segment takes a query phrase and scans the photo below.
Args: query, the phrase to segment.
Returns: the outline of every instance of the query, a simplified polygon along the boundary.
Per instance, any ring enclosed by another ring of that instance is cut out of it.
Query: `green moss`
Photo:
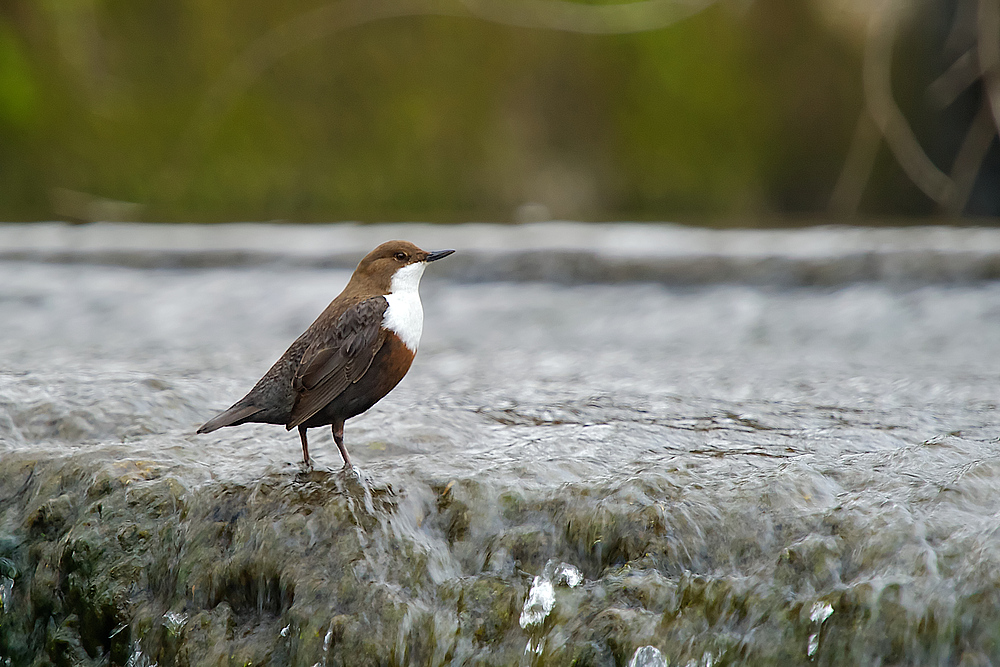
[[[0,576],[14,579],[8,604],[0,614],[0,657],[12,657],[12,664],[125,665],[134,654],[159,665],[357,665],[450,664],[625,665],[639,646],[654,645],[674,664],[808,664],[806,649],[814,640],[818,664],[933,663],[998,655],[1000,636],[995,611],[1000,605],[996,573],[984,570],[968,577],[947,604],[918,587],[927,580],[834,576],[845,556],[858,550],[851,530],[824,537],[831,520],[803,519],[803,527],[785,526],[780,549],[752,560],[728,559],[727,533],[747,529],[743,509],[718,509],[699,519],[664,480],[567,486],[541,493],[468,478],[449,484],[396,489],[370,488],[326,474],[272,476],[247,485],[228,483],[186,488],[143,466],[124,474],[112,464],[68,459],[40,464],[23,493],[2,509]],[[555,604],[543,622],[524,630],[518,621],[535,577],[551,576],[561,560],[579,566],[586,577],[574,586],[557,577],[552,583]],[[23,467],[16,457],[0,462],[0,488],[24,487]],[[668,553],[676,540],[698,552],[682,567]],[[703,539],[691,525],[721,533],[719,539]]]

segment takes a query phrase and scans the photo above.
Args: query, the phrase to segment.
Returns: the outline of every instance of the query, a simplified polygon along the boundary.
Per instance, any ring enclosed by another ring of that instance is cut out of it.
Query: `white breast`
[[[389,305],[384,314],[382,326],[387,329],[393,331],[412,352],[416,353],[422,331],[423,314],[418,292],[420,279],[426,266],[426,262],[418,262],[404,267],[396,272],[392,280],[390,293],[384,296]]]

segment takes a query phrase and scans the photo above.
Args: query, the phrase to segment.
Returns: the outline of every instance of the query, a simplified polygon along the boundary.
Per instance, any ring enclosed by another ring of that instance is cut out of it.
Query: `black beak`
[[[430,262],[438,260],[448,256],[456,251],[453,249],[448,249],[442,250],[435,251],[428,253],[425,261]]]

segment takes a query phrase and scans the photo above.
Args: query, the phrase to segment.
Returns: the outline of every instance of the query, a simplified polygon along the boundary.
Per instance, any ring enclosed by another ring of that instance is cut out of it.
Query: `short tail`
[[[241,423],[246,419],[261,411],[262,408],[252,405],[245,405],[241,406],[237,404],[211,419],[203,425],[196,432],[200,434],[209,433],[223,427]]]

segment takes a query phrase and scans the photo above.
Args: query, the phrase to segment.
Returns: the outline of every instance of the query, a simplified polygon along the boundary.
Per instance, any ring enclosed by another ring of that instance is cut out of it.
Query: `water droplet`
[[[814,656],[818,649],[819,645],[819,633],[817,632],[811,634],[808,639],[807,648],[807,656],[811,658]]]
[[[126,663],[126,667],[157,667],[158,663],[152,662],[143,652],[138,640],[134,640],[133,643],[133,649],[131,655]]]
[[[0,612],[6,611],[9,607],[11,597],[14,583],[14,580],[3,575],[0,579]]]
[[[581,583],[584,578],[578,568],[570,564],[565,563],[561,563],[555,567],[553,580],[558,584],[563,584],[571,588],[575,587]]]
[[[540,624],[548,616],[555,604],[554,590],[551,581],[541,576],[536,576],[523,607],[519,622],[522,628]]]
[[[168,632],[176,635],[185,625],[188,619],[187,615],[179,612],[169,611],[162,615]]]
[[[814,603],[810,612],[810,621],[815,622],[823,623],[834,611],[832,606],[825,602],[819,601]]]
[[[627,667],[668,667],[669,663],[665,656],[654,646],[647,645],[637,648],[630,661]]]
[[[810,610],[810,621],[821,626],[833,613],[833,607],[828,603],[821,601],[817,601],[812,606]],[[819,630],[810,634],[807,643],[807,657],[812,658],[818,650],[820,641],[820,633]]]

